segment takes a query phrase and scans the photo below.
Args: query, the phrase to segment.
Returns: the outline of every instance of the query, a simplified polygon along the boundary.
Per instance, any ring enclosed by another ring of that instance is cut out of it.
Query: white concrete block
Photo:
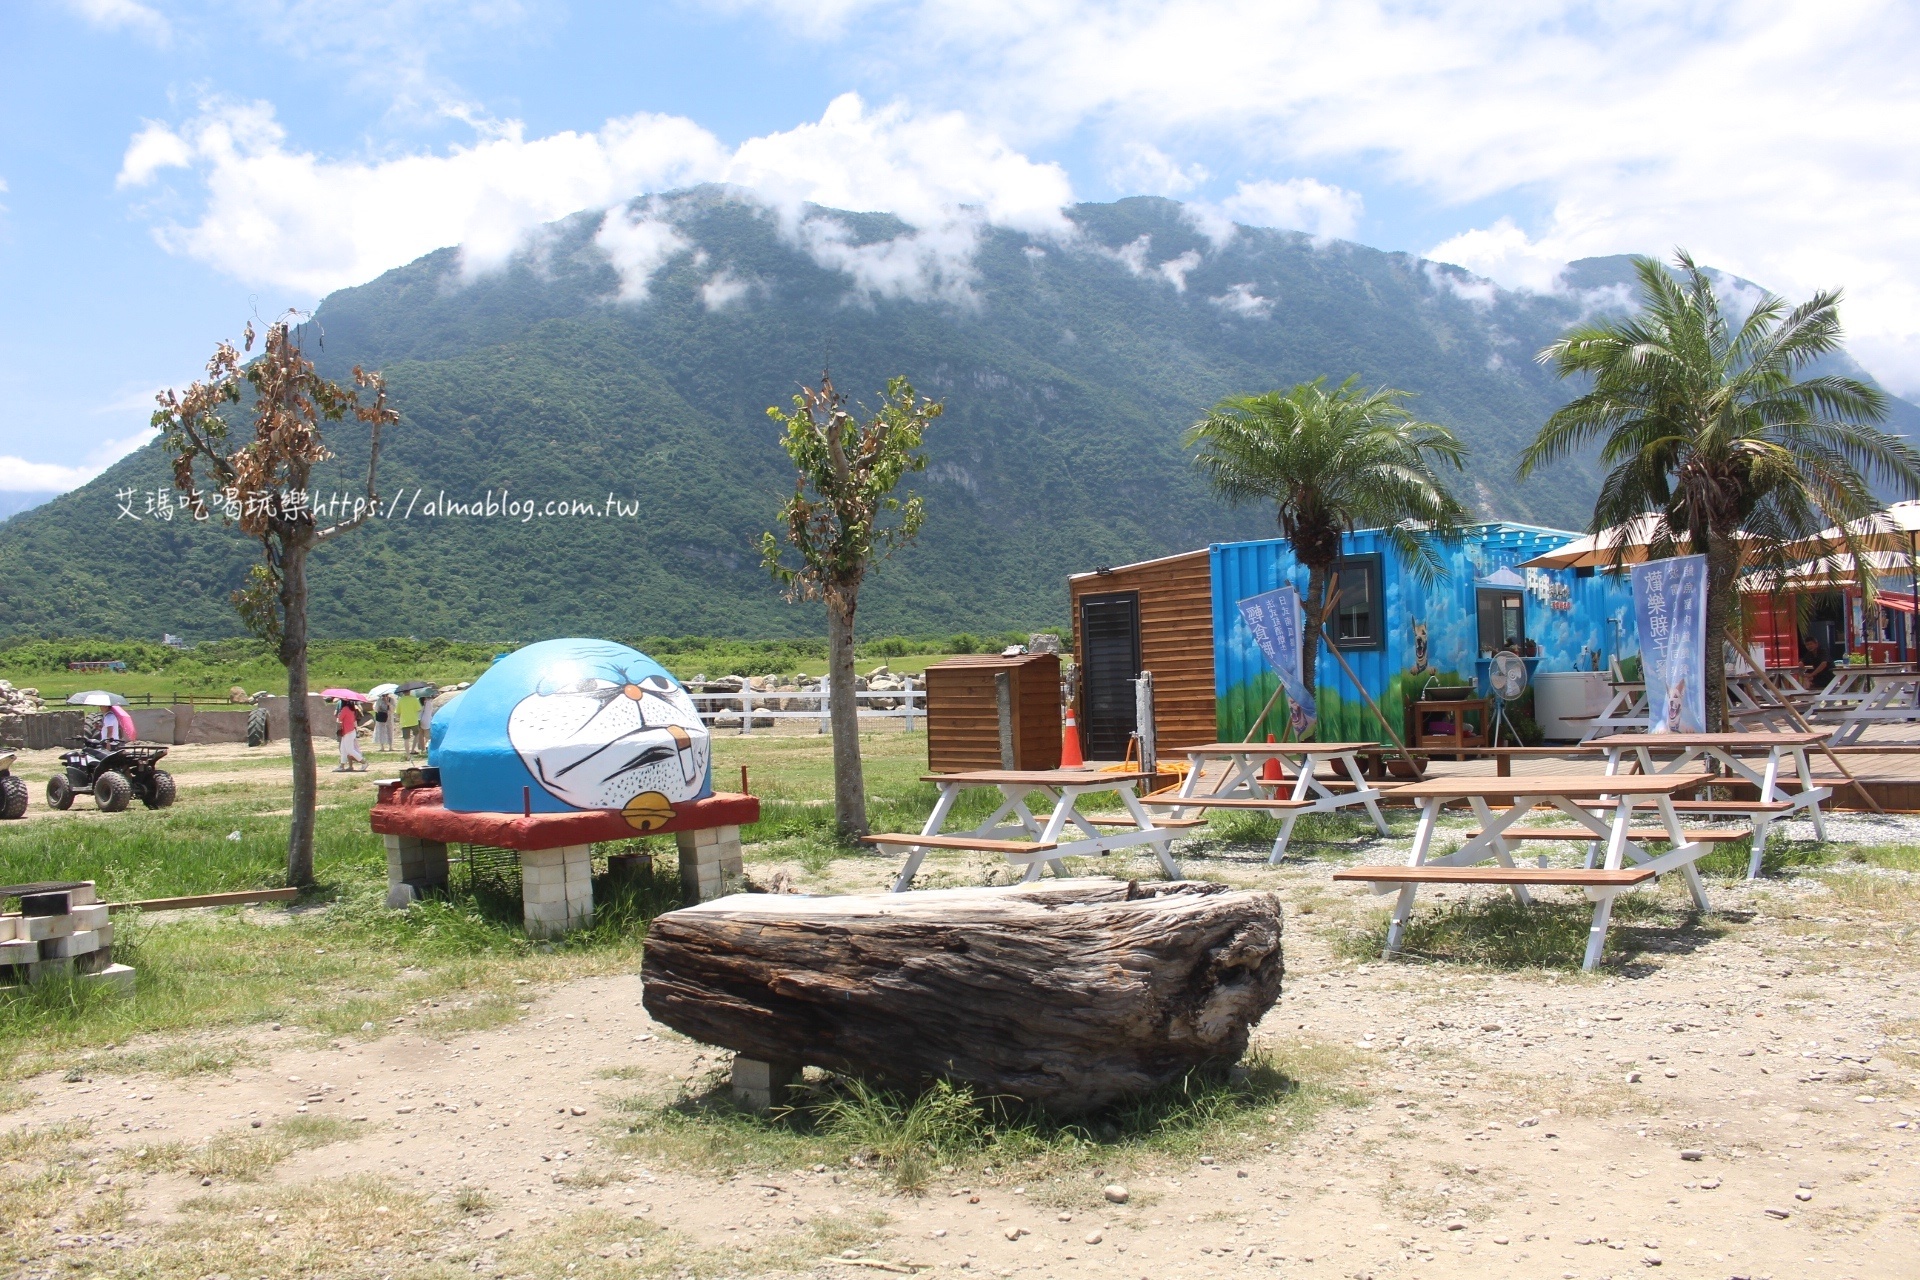
[[[21,918],[16,914],[0,914],[0,942],[12,940],[16,937],[17,922]]]
[[[84,881],[70,891],[70,905],[77,907],[97,904],[99,900],[97,894],[96,882],[90,881]]]
[[[69,958],[96,950],[101,945],[97,931],[88,930],[46,940],[38,944],[41,959],[58,959]]]
[[[95,972],[81,975],[80,981],[92,984],[97,984],[111,988],[118,994],[128,996],[134,994],[136,983],[135,970],[124,964],[115,963]]]
[[[53,916],[22,916],[16,930],[16,937],[37,941],[71,935],[75,930],[72,915]]]
[[[97,928],[107,925],[109,920],[109,907],[105,904],[76,905],[71,914],[74,921],[76,931]]]
[[[0,942],[0,965],[13,965],[33,962],[39,960],[39,943],[25,939]]]

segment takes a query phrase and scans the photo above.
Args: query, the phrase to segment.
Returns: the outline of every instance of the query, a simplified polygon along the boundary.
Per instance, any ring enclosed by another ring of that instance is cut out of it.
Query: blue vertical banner
[[[1287,587],[1238,601],[1237,606],[1263,655],[1278,677],[1289,703],[1296,736],[1304,732],[1304,726],[1318,717],[1314,696],[1304,685],[1301,674],[1302,610],[1299,594],[1295,588]]]
[[[1707,573],[1706,556],[1698,555],[1643,562],[1630,570],[1650,719],[1650,733],[1697,733],[1706,731],[1705,692]]]

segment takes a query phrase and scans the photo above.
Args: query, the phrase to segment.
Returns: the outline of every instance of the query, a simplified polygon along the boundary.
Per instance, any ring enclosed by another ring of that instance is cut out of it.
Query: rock
[[[1035,633],[1030,636],[1027,646],[1028,653],[1033,654],[1051,653],[1056,655],[1063,653],[1063,644],[1060,636],[1053,633]]]
[[[1788,1219],[1791,1215],[1789,1210],[1782,1208],[1774,1208],[1770,1207],[1764,1210],[1765,1214],[1773,1219],[1784,1220]]]
[[[1110,1184],[1104,1188],[1104,1197],[1109,1202],[1117,1204],[1124,1204],[1128,1203],[1130,1196],[1128,1188],[1120,1184]]]
[[[1813,1197],[1813,1191],[1803,1189],[1795,1191],[1795,1199],[1803,1203],[1810,1202]]]
[[[249,696],[243,686],[235,685],[228,690],[228,699],[230,703],[245,703],[249,701]]]
[[[1089,1245],[1096,1245],[1101,1243],[1103,1239],[1102,1232],[1095,1230],[1087,1233],[1083,1238],[1085,1243]]]
[[[1635,1071],[1628,1073],[1626,1077],[1626,1083],[1631,1084],[1636,1084],[1642,1082],[1643,1076],[1641,1072]]]
[[[1683,1161],[1700,1161],[1704,1159],[1704,1151],[1699,1149],[1684,1149],[1678,1154]]]
[[[883,663],[869,670],[868,677],[884,677],[890,675],[890,669],[887,664]]]

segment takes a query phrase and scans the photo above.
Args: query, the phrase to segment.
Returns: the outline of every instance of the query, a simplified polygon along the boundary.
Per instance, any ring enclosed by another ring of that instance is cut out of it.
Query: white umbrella
[[[368,697],[373,698],[378,698],[398,692],[398,685],[391,682],[376,685],[368,690]]]
[[[1604,531],[1574,540],[1552,551],[1522,562],[1520,568],[1562,569],[1612,566],[1616,561],[1616,547],[1619,562],[1631,565],[1651,559],[1651,547],[1657,526],[1656,516],[1649,512]],[[1689,545],[1683,537],[1677,544],[1678,553],[1685,554]],[[1735,535],[1740,540],[1750,539],[1751,535],[1741,532]]]
[[[102,689],[75,693],[66,700],[69,705],[78,705],[103,707],[108,706],[125,706],[127,701],[121,696]]]

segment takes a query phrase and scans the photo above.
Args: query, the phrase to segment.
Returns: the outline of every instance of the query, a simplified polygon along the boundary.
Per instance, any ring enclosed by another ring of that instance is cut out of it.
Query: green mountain
[[[930,510],[922,539],[872,578],[861,603],[866,633],[980,631],[1060,622],[1068,573],[1272,532],[1266,513],[1225,509],[1208,495],[1178,446],[1181,431],[1221,395],[1349,374],[1418,392],[1417,411],[1456,429],[1474,448],[1468,495],[1485,515],[1582,528],[1596,487],[1592,468],[1572,464],[1523,486],[1511,481],[1512,458],[1567,393],[1531,356],[1583,313],[1624,301],[1625,258],[1576,263],[1573,288],[1551,296],[1505,292],[1446,264],[1292,233],[1244,228],[1215,244],[1177,203],[1149,198],[1073,208],[1071,241],[986,229],[970,259],[949,257],[888,215],[817,212],[800,229],[719,188],[634,204],[672,225],[664,261],[636,293],[597,244],[598,212],[554,223],[504,268],[469,279],[457,250],[443,250],[323,301],[308,348],[334,377],[359,364],[384,370],[403,421],[387,436],[379,487],[399,509],[316,557],[313,615],[318,636],[436,635],[525,640],[565,633],[787,636],[821,629],[817,610],[785,604],[759,565],[755,544],[793,480],[766,409],[829,366],[841,389],[869,397],[899,372],[948,406],[929,438],[930,470],[915,481]],[[240,631],[226,599],[257,555],[233,530],[148,514],[147,498],[168,486],[163,458],[149,446],[82,488],[0,523],[0,633],[226,636]],[[626,503],[631,515],[428,515],[440,501],[482,501]],[[351,494],[365,442],[343,425],[324,486]],[[855,260],[864,276],[820,264]]]

